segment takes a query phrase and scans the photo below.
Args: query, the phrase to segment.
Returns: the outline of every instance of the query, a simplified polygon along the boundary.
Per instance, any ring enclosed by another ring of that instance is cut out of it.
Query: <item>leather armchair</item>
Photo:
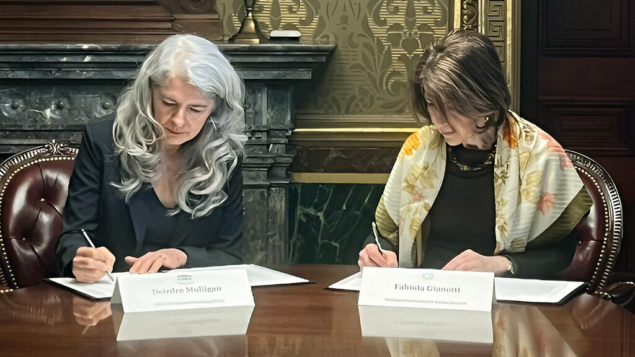
[[[56,272],[56,261],[55,248],[62,229],[62,214],[68,191],[68,184],[78,149],[66,147],[54,141],[46,145],[33,148],[13,156],[0,165],[0,284],[15,289],[40,284],[43,278],[53,276]]]
[[[566,151],[594,202],[589,213],[576,227],[580,238],[575,255],[569,267],[559,274],[560,279],[567,280],[585,281],[590,282],[586,292],[622,304],[628,303],[635,293],[635,285],[631,283],[620,283],[607,286],[608,282],[612,275],[623,237],[623,210],[621,201],[614,182],[605,169],[592,159],[576,152],[568,150]]]

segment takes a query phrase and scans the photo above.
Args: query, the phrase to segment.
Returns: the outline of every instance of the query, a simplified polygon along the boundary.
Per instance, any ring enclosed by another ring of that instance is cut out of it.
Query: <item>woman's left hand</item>
[[[156,273],[163,267],[170,269],[175,269],[184,265],[187,260],[187,255],[179,249],[169,248],[147,253],[141,257],[138,258],[129,256],[125,257],[125,261],[131,266],[129,272],[134,274],[139,273]]]
[[[468,271],[489,272],[493,272],[498,275],[506,272],[510,266],[510,262],[506,257],[500,256],[484,256],[468,249],[463,252],[454,258],[443,267],[443,270]]]

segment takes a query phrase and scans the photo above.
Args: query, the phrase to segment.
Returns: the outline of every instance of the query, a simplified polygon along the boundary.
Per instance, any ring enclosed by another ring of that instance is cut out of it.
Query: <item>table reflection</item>
[[[515,356],[519,355],[534,356],[578,356],[582,351],[575,352],[564,338],[561,333],[545,315],[540,307],[528,305],[499,305],[495,307],[494,320],[494,328],[495,340],[493,352],[493,356]],[[572,322],[572,317],[570,313],[565,319]],[[577,341],[579,348],[584,349],[584,345]],[[575,327],[572,323],[568,326]]]
[[[363,337],[392,337],[411,338],[474,343],[489,344],[493,343],[492,322],[492,312],[431,309],[365,306],[359,306],[360,322]]]
[[[51,326],[61,324],[66,322],[67,318],[64,312],[63,299],[59,297],[60,290],[56,289],[51,289],[44,285],[41,287],[32,288],[28,291],[21,289],[6,293],[0,295],[0,315],[18,321],[26,323],[47,325]]]
[[[118,341],[173,338],[212,336],[246,335],[247,330],[254,307],[250,306],[197,309],[149,312],[124,313],[120,305],[112,305],[114,326]]]
[[[556,306],[520,304],[495,304],[491,313],[422,309],[373,307],[359,306],[362,337],[383,337],[391,356],[439,356],[449,352],[454,355],[531,356],[583,356],[591,352],[591,345],[585,332],[596,329],[595,325],[617,307],[605,301],[587,295],[579,297],[566,307]]]
[[[73,310],[73,314],[78,324],[88,327],[95,326],[101,321],[112,315],[111,305],[109,301],[96,301],[77,296],[73,296],[72,300]]]
[[[116,355],[121,356],[181,356],[196,357],[200,356],[211,357],[242,356],[246,356],[245,350],[246,336],[221,336],[195,337],[184,339],[137,340],[135,341],[125,341],[117,342],[116,351]]]

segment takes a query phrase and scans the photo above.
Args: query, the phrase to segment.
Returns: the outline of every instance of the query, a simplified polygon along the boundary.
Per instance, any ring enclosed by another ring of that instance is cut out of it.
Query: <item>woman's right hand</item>
[[[359,253],[359,257],[358,264],[361,270],[364,267],[398,267],[398,262],[397,256],[393,251],[384,250],[383,256],[379,251],[377,245],[373,244],[369,244]]]
[[[114,255],[105,247],[94,248],[88,247],[80,247],[77,251],[72,264],[72,271],[78,282],[87,283],[94,283],[100,280],[105,275],[106,271],[112,271],[115,260]]]
[[[73,308],[73,313],[78,324],[85,326],[94,326],[102,320],[112,315],[111,304],[107,301],[97,302],[88,300],[74,295],[72,300]]]

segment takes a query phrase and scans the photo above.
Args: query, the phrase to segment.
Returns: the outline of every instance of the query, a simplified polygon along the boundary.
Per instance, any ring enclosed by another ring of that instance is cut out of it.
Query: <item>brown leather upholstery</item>
[[[591,196],[594,202],[588,215],[576,227],[580,235],[578,246],[572,262],[568,268],[560,274],[560,279],[586,281],[590,283],[587,291],[594,294],[604,296],[607,283],[612,273],[619,251],[622,238],[622,205],[615,184],[607,172],[595,161],[581,154],[567,150],[569,156]]]
[[[42,282],[42,278],[52,276],[56,271],[56,261],[55,248],[62,229],[62,214],[68,191],[68,184],[77,150],[65,147],[54,142],[44,146],[33,148],[12,157],[3,163],[0,167],[0,240],[2,252],[0,258],[2,270],[0,274],[0,284],[8,286],[14,289],[35,285]]]

